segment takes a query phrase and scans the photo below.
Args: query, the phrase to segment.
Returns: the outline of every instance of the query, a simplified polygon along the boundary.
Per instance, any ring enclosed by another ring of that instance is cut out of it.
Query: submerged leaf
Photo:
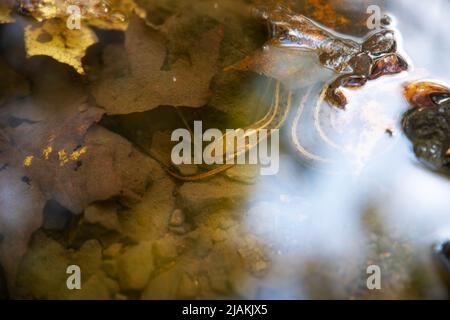
[[[116,196],[125,200],[139,201],[149,182],[151,174],[158,166],[155,162],[138,151],[124,138],[95,124],[102,117],[104,110],[90,105],[80,77],[68,67],[45,58],[34,58],[33,62],[43,60],[31,77],[34,84],[31,98],[12,101],[0,108],[0,125],[3,129],[0,136],[0,234],[4,238],[0,243],[0,260],[9,275],[10,282],[14,280],[15,271],[32,233],[41,226],[42,212],[45,201],[54,200],[75,214],[79,214],[90,204],[98,200],[105,200]]]
[[[334,75],[333,71],[324,68],[320,65],[316,56],[313,52],[301,52],[301,54],[297,51],[284,48],[279,48],[274,46],[266,45],[263,50],[259,50],[235,64],[227,68],[227,70],[252,71],[281,81],[284,85],[293,90],[313,84],[319,81],[324,81],[333,77]]]
[[[19,167],[11,167],[9,159],[13,154],[7,154],[4,146],[0,145],[0,161],[1,165],[0,174],[0,235],[1,239],[0,244],[0,262],[4,269],[9,283],[8,286],[13,288],[15,277],[20,259],[26,251],[28,242],[33,232],[41,226],[42,222],[42,212],[45,202],[45,198],[41,191],[36,186],[26,183],[26,174],[24,169]]]
[[[56,19],[44,21],[40,26],[27,26],[25,32],[25,44],[28,57],[40,55],[44,55],[49,56],[60,62],[70,65],[80,74],[84,74],[84,70],[81,61],[85,54],[86,49],[93,44],[97,42],[97,38],[94,32],[87,27],[83,27],[79,30],[70,30],[66,25],[64,21]]]
[[[150,110],[162,105],[199,107],[205,104],[210,96],[209,86],[212,78],[217,71],[217,64],[220,45],[223,35],[222,27],[217,27],[203,34],[193,45],[189,50],[189,61],[179,59],[169,66],[169,71],[165,65],[167,55],[166,42],[164,34],[147,26],[144,21],[135,16],[131,19],[129,28],[126,32],[125,50],[119,46],[110,46],[105,50],[104,55],[105,66],[100,74],[99,79],[92,88],[92,92],[98,104],[105,108],[108,114],[123,114]],[[122,63],[125,58],[127,63]]]

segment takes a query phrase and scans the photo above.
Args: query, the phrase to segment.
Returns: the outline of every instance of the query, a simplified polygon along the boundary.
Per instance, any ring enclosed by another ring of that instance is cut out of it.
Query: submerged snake
[[[245,58],[243,63],[238,63],[236,69],[244,65],[249,69],[261,73],[265,71],[248,68],[253,62],[263,63],[271,60],[269,48],[280,48],[288,50],[296,50],[301,54],[305,52],[313,52],[317,57],[321,66],[325,69],[333,70],[338,76],[323,87],[316,104],[314,120],[315,126],[322,139],[332,146],[337,147],[325,134],[321,128],[319,120],[319,107],[325,99],[330,105],[344,109],[348,101],[340,89],[341,87],[352,88],[363,86],[368,80],[373,80],[385,75],[395,74],[407,69],[407,63],[397,52],[397,46],[393,31],[385,29],[372,34],[361,43],[335,35],[303,15],[298,15],[283,6],[269,12],[265,11],[259,13],[268,23],[271,38],[264,47],[266,49],[259,52],[254,56]],[[283,95],[279,79],[275,86],[273,102],[271,108],[264,117],[246,128],[253,130],[257,133],[263,129],[278,129],[283,125],[291,108],[294,93],[287,87]],[[310,152],[300,143],[298,135],[298,125],[308,98],[311,92],[311,87],[299,102],[291,129],[292,142],[297,152],[307,159],[324,162],[330,161]],[[181,181],[196,181],[211,177],[234,166],[234,164],[225,164],[209,171],[191,176],[184,176],[167,169],[168,174]],[[260,141],[255,144],[247,143],[244,149],[237,151],[230,157],[236,157],[254,148]],[[221,137],[224,142],[227,138],[227,133]]]
[[[271,129],[278,129],[283,125],[291,108],[293,92],[289,91],[283,95],[281,93],[282,90],[280,82],[276,81],[272,106],[263,118],[244,129],[247,130],[253,130],[258,138],[256,144],[247,143],[243,150],[238,150],[228,157],[236,158],[243,153],[245,153],[256,146],[261,140],[259,140],[261,130],[268,130],[267,136],[270,136]],[[171,169],[166,170],[171,176],[179,180],[186,181],[198,181],[213,176],[234,166],[236,164],[224,164],[214,169],[197,175],[187,176],[180,175],[170,170]],[[229,133],[223,135],[221,139],[224,141],[231,135]]]

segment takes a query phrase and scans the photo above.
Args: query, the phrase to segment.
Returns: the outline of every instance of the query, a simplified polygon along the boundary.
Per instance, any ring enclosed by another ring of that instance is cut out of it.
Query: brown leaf
[[[5,106],[0,113],[0,118],[8,127],[8,133],[11,147],[15,149],[18,156],[15,163],[25,167],[30,179],[39,186],[48,199],[53,199],[74,213],[79,213],[90,203],[96,200],[104,200],[116,195],[130,196],[135,199],[145,188],[150,168],[146,163],[146,158],[134,149],[131,144],[119,136],[99,127],[93,126],[102,117],[104,110],[90,105],[83,87],[76,76],[71,80],[63,80],[70,77],[61,70],[61,65],[52,63],[41,69],[42,76],[36,76],[33,82],[35,83],[33,99],[26,99],[21,102]]]
[[[105,110],[91,106],[78,76],[67,67],[48,59],[43,60],[33,77],[33,97],[10,102],[0,109],[0,126],[5,129],[1,131],[0,150],[0,232],[4,240],[0,242],[0,258],[12,282],[18,264],[31,235],[42,224],[42,212],[45,201],[52,199],[76,214],[81,213],[87,206],[95,201],[108,199],[115,196],[125,199],[138,200],[146,188],[153,170],[158,166],[154,161],[140,153],[124,138],[95,124],[101,117]]]
[[[0,106],[4,104],[8,99],[19,96],[26,96],[29,92],[29,85],[27,81],[21,75],[16,72],[0,57]]]
[[[107,64],[100,74],[100,80],[92,87],[92,92],[98,104],[105,108],[108,114],[123,114],[150,110],[162,105],[199,107],[205,104],[210,96],[209,85],[212,78],[217,71],[217,63],[220,45],[223,35],[222,27],[215,28],[203,34],[194,44],[189,51],[189,61],[179,59],[170,66],[170,70],[164,70],[167,52],[166,45],[166,40],[163,33],[149,27],[139,17],[133,16],[126,34],[125,51],[115,47],[108,47],[104,54],[104,60],[114,64],[117,62],[107,56],[113,56],[117,59],[127,59],[127,68],[123,70]]]

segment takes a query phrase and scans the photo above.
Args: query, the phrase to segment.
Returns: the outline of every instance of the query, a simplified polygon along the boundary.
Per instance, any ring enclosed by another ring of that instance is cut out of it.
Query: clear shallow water
[[[319,78],[316,85],[296,92],[295,104],[287,122],[281,131],[282,149],[279,175],[257,177],[255,183],[245,184],[221,177],[198,183],[182,184],[165,176],[149,189],[141,203],[122,208],[117,215],[121,231],[116,233],[89,227],[85,213],[67,230],[44,236],[39,230],[21,268],[23,297],[66,297],[66,291],[58,291],[65,282],[65,268],[68,261],[79,262],[88,273],[98,275],[90,284],[90,297],[100,297],[105,286],[99,274],[107,273],[110,287],[108,295],[113,298],[293,298],[447,298],[447,290],[438,273],[431,254],[433,244],[450,237],[450,180],[429,171],[419,164],[400,128],[400,118],[408,106],[402,95],[403,86],[411,81],[429,79],[450,85],[450,37],[446,36],[446,18],[450,13],[450,3],[444,0],[427,2],[396,0],[386,4],[393,18],[393,26],[401,36],[400,51],[410,65],[408,72],[370,82],[360,89],[346,91],[349,101],[346,111],[329,108],[325,103],[317,103],[324,77]],[[107,119],[101,123],[147,151],[160,141],[164,146],[171,129],[183,126],[178,113],[167,106],[151,112]],[[208,125],[221,127],[224,113],[230,113],[237,124],[246,115],[254,116],[251,101],[259,93],[221,113],[209,106],[195,111],[182,109],[188,123],[205,118]],[[154,259],[154,270],[145,289],[129,289],[128,283],[121,278],[123,265],[130,264],[131,275],[141,275],[146,263],[135,263],[159,245],[160,252]],[[333,162],[307,161],[293,149],[290,141],[292,124],[297,106],[304,98],[306,102],[298,129],[299,136],[307,151]],[[232,17],[242,15],[227,0],[217,5],[204,0],[203,5],[224,24]],[[167,230],[169,217],[177,207],[185,211],[188,230]],[[366,269],[370,264],[381,267],[381,290],[368,290]],[[234,91],[228,94],[246,95],[252,85],[262,91],[261,79],[249,78],[247,87],[239,87],[232,81],[227,82]],[[229,44],[233,39],[228,41],[228,55],[224,64],[229,65],[248,52],[238,46]],[[236,251],[244,259],[250,260],[251,273],[237,266]],[[173,254],[174,243],[185,249],[183,255]],[[5,43],[22,42],[20,33],[16,40],[6,37]],[[248,29],[257,27],[255,21],[246,21]],[[176,286],[183,287],[182,293],[171,293]],[[13,61],[21,55],[9,54],[8,61]],[[124,39],[110,34],[116,43]],[[232,31],[238,33],[243,31],[233,25]],[[222,17],[219,10],[229,10]],[[259,29],[250,36],[262,34]],[[56,275],[49,277],[47,269]],[[245,200],[233,203],[236,198]]]
[[[428,171],[418,163],[411,151],[410,142],[403,136],[400,125],[401,114],[409,107],[402,94],[404,84],[417,80],[431,79],[448,85],[450,81],[450,64],[447,57],[450,47],[450,39],[446,34],[445,16],[450,13],[450,3],[443,1],[428,3],[413,3],[409,1],[393,1],[387,4],[388,11],[394,16],[394,25],[402,37],[400,53],[408,59],[411,68],[408,72],[370,82],[361,89],[347,92],[349,103],[345,112],[333,110],[324,105],[320,117],[326,139],[321,139],[314,124],[315,100],[307,102],[300,129],[306,135],[316,129],[316,135],[304,143],[311,152],[335,160],[319,168],[303,170],[294,153],[285,154],[280,163],[280,178],[262,178],[253,190],[256,195],[267,187],[277,185],[279,192],[264,204],[251,208],[245,221],[250,231],[256,231],[266,242],[274,247],[272,279],[280,289],[266,297],[316,298],[329,297],[353,297],[351,293],[345,296],[345,287],[353,287],[356,295],[358,285],[364,287],[365,267],[371,264],[381,265],[383,290],[379,292],[366,292],[367,297],[406,298],[416,290],[421,292],[417,298],[446,297],[444,288],[434,272],[431,256],[432,244],[450,238],[450,185],[448,179]],[[416,270],[419,266],[425,270],[426,288],[402,290],[417,279]],[[310,265],[318,262],[316,279]],[[298,279],[298,287],[293,286],[291,279]],[[392,130],[393,136],[387,134],[386,129]]]

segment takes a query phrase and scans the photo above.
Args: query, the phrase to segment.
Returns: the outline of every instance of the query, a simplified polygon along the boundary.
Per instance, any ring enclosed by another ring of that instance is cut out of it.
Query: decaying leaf
[[[125,30],[128,24],[129,15],[135,13],[144,19],[146,13],[132,0],[44,0],[25,0],[20,2],[21,10],[29,14],[39,21],[57,18],[62,20],[66,20],[72,12],[69,9],[70,6],[77,6],[80,11],[80,16],[82,23],[86,23],[93,26],[105,29],[110,29]]]
[[[47,200],[54,200],[75,214],[79,214],[91,203],[98,200],[105,200],[115,196],[136,201],[145,190],[157,163],[136,150],[127,140],[95,124],[105,111],[89,104],[86,93],[79,77],[66,66],[45,58],[39,58],[43,61],[32,76],[33,86],[32,97],[9,102],[0,109],[0,127],[2,128],[0,146],[0,233],[4,239],[0,242],[1,262],[9,275],[14,276],[17,265],[31,234],[41,225],[42,209]]]
[[[301,54],[294,50],[287,48],[282,48],[266,45],[264,49],[258,50],[253,54],[245,58],[234,65],[227,68],[227,70],[234,70],[251,71],[279,80],[290,89],[297,89],[320,81],[324,81],[333,77],[334,75],[332,71],[321,67],[316,56],[311,52],[301,52]]]
[[[40,55],[46,55],[51,57],[60,62],[70,65],[80,74],[84,74],[84,70],[82,66],[81,60],[85,54],[86,49],[97,41],[97,37],[93,31],[87,27],[82,26],[80,30],[69,30],[63,20],[55,19],[45,21],[40,25],[30,25],[26,27],[25,34],[25,44],[28,57]]]
[[[1,161],[0,178],[0,261],[6,273],[9,287],[13,287],[19,261],[22,255],[25,253],[29,239],[34,231],[40,227],[42,223],[42,212],[45,202],[45,198],[39,188],[33,185],[27,183],[25,170],[19,167],[15,168],[10,165],[9,157],[13,155],[7,154],[4,145],[0,145],[0,163]]]
[[[4,59],[0,58],[0,106],[2,105],[10,98],[18,96],[26,96],[29,92],[29,86],[27,81],[20,75],[8,66]]]
[[[0,24],[5,23],[9,23],[14,22],[14,20],[11,15],[11,12],[14,5],[14,0],[2,0],[0,3]]]
[[[188,51],[189,60],[179,59],[170,65],[169,71],[165,65],[167,54],[166,39],[163,33],[149,27],[139,17],[133,16],[126,32],[125,48],[116,45],[107,47],[104,53],[105,66],[99,75],[99,79],[92,88],[92,92],[98,104],[106,109],[108,114],[123,114],[150,110],[162,105],[199,107],[205,104],[210,96],[209,86],[212,78],[217,71],[217,63],[220,46],[223,36],[223,31],[221,27],[216,27],[205,33],[198,39]],[[116,61],[127,60],[126,68],[123,68],[124,63]]]

